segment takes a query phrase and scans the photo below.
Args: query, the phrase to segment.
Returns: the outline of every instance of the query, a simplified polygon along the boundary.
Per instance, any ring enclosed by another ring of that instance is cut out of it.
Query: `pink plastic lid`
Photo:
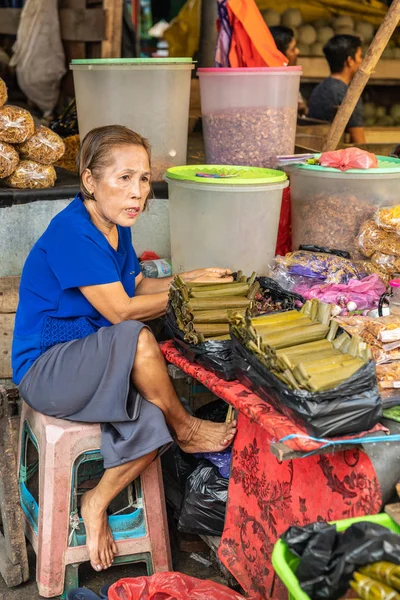
[[[239,73],[248,72],[302,72],[302,66],[294,66],[290,67],[288,66],[286,67],[257,67],[227,68],[217,68],[219,67],[211,68],[198,68],[196,72],[205,73],[228,72],[232,73],[233,72]]]
[[[400,279],[394,279],[390,281],[390,285],[391,287],[400,288]]]

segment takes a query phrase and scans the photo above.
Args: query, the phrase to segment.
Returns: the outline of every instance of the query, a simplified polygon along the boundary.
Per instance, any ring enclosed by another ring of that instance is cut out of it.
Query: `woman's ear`
[[[94,196],[94,179],[92,173],[89,169],[85,169],[81,176],[82,182],[86,191],[90,194],[88,195]]]

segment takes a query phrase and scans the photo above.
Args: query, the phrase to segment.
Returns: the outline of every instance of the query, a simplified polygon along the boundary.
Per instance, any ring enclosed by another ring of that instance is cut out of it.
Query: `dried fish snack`
[[[337,256],[333,254],[329,254],[299,250],[285,255],[284,257],[277,256],[274,260],[273,271],[275,270],[275,266],[285,268],[290,276],[299,276],[322,281],[325,283],[347,283],[351,278],[360,279],[360,274],[357,268],[351,260]]]
[[[25,142],[18,145],[18,150],[20,154],[21,158],[31,160],[41,164],[48,165],[52,164],[59,160],[63,156],[65,149],[65,145],[61,137],[50,129],[40,124],[35,130],[34,134]]]
[[[22,189],[32,189],[49,188],[54,186],[56,179],[56,173],[54,167],[50,165],[42,165],[33,161],[28,161],[22,160],[18,165],[14,172],[8,177],[3,180],[10,187]]]
[[[17,144],[24,142],[32,136],[35,130],[35,126],[33,118],[29,111],[19,107],[10,105],[5,105],[0,110],[0,140],[8,143]]]
[[[375,216],[375,221],[379,227],[396,233],[400,235],[400,204],[395,206],[387,208],[382,208],[378,210]]]
[[[368,220],[362,225],[358,240],[358,246],[364,256],[371,257],[375,252],[379,252],[390,255],[400,256],[400,236],[393,232],[388,231],[379,227],[374,220]]]
[[[292,216],[293,226],[293,247],[297,248],[301,245],[313,245],[347,251],[354,258],[361,258],[357,241],[361,225],[375,214],[376,207],[367,201],[352,194],[342,193],[331,195],[320,193],[311,198],[309,202],[297,202]]]
[[[285,155],[293,153],[294,131],[296,126],[297,110],[290,107],[272,108],[246,108],[242,107],[203,114],[202,118],[206,150],[207,162],[213,164],[244,165],[262,167],[275,167],[277,155]]]
[[[371,258],[371,262],[379,269],[389,274],[399,272],[400,270],[400,257],[398,256],[391,255],[380,252],[375,252]]]
[[[376,373],[379,387],[382,389],[400,389],[400,361],[393,361],[388,363],[376,365]]]
[[[0,78],[0,107],[2,107],[4,105],[8,98],[7,88],[5,83],[3,79]]]
[[[13,173],[17,166],[19,162],[19,157],[18,153],[12,145],[0,141],[0,179],[7,177]]]

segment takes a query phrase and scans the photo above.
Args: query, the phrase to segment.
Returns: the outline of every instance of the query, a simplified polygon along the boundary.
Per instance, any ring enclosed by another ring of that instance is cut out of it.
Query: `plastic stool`
[[[21,418],[19,467],[20,500],[25,516],[25,532],[34,549],[37,559],[36,576],[39,593],[46,598],[66,594],[69,589],[79,587],[78,566],[89,559],[85,543],[86,537],[83,523],[78,514],[77,504],[79,482],[101,477],[103,470],[100,452],[101,433],[99,425],[68,421],[45,416],[35,411],[23,402]],[[118,550],[113,564],[146,562],[148,573],[171,570],[171,558],[164,492],[160,463],[157,458],[126,491],[129,499],[128,508],[134,509],[128,514],[114,514],[108,518]],[[38,459],[29,465],[30,442],[37,450]],[[29,486],[36,474],[37,480],[36,498]]]

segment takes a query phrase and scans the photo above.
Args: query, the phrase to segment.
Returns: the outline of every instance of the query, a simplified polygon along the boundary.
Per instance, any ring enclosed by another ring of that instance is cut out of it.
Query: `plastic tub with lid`
[[[265,274],[275,252],[283,189],[288,186],[287,176],[283,172],[268,169],[238,166],[208,165],[193,165],[168,169],[165,179],[168,183],[170,212],[171,248],[173,271],[180,272],[203,267],[224,267],[242,271],[247,274],[257,271],[260,275]]]
[[[124,125],[148,139],[152,147],[152,179],[160,182],[164,173],[169,167],[186,163],[191,71],[194,67],[191,58],[124,59],[106,59],[72,60],[71,67],[73,72],[77,109],[79,132],[82,139],[87,132],[96,127],[115,124]]]
[[[206,161],[211,164],[246,165],[261,167],[276,167],[276,155],[292,154],[294,150],[296,129],[299,88],[302,67],[267,68],[204,68],[198,69],[200,84],[202,118],[206,157]]]
[[[311,244],[350,252],[352,257],[359,258],[357,239],[361,225],[368,219],[372,217],[377,209],[384,206],[392,206],[400,203],[400,159],[378,156],[378,168],[365,169],[352,169],[343,172],[337,169],[305,164],[292,165],[286,169],[290,175],[292,214],[292,231],[293,249],[297,250],[300,244]]]

